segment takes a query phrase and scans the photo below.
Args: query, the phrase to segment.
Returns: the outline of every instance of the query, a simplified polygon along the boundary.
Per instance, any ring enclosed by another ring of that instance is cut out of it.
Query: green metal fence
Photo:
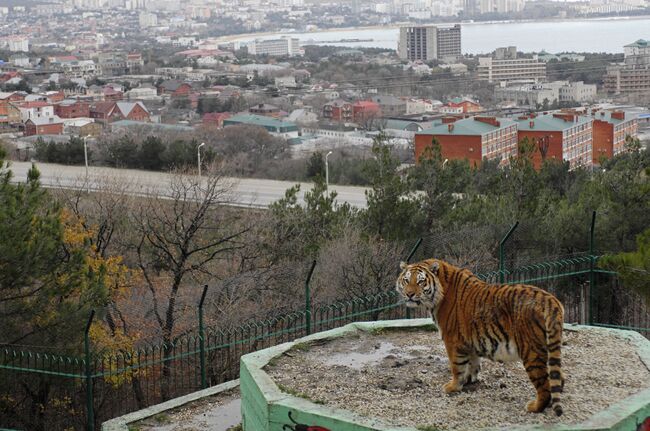
[[[310,282],[316,262],[306,269],[304,307],[269,318],[251,321],[229,328],[204,327],[203,308],[207,286],[203,291],[197,306],[196,332],[177,337],[171,344],[154,344],[136,350],[97,354],[93,352],[86,333],[83,357],[55,355],[7,348],[0,350],[0,427],[35,430],[66,429],[97,429],[101,421],[238,377],[240,356],[253,351],[293,340],[307,334],[337,327],[354,321],[419,317],[425,317],[421,310],[409,310],[400,305],[397,293],[393,290],[330,303],[313,303],[310,292]],[[499,245],[499,264],[497,270],[479,273],[479,277],[489,282],[534,284],[554,293],[565,304],[565,321],[632,329],[650,337],[650,308],[636,296],[619,285],[616,274],[597,268],[598,256],[594,252],[592,222],[590,250],[563,258],[512,268],[505,264],[505,250],[508,239],[517,226],[513,226]],[[421,243],[420,238],[407,258],[413,258]],[[92,320],[91,314],[86,330]]]

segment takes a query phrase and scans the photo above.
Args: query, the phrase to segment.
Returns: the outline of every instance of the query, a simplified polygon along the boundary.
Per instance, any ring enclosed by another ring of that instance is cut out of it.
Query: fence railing
[[[205,327],[203,320],[204,290],[198,305],[197,331],[178,337],[171,343],[150,345],[134,350],[105,353],[93,352],[87,337],[83,357],[57,355],[10,349],[0,349],[0,427],[35,430],[64,429],[94,429],[105,420],[238,377],[240,357],[247,353],[296,339],[305,335],[341,326],[354,321],[421,317],[425,317],[422,310],[409,310],[401,305],[397,292],[390,290],[330,303],[312,303],[309,283],[316,263],[312,263],[305,282],[305,299],[304,308],[265,319],[250,321],[236,327]],[[535,284],[555,294],[564,304],[566,321],[636,330],[650,338],[650,309],[636,294],[621,287],[615,273],[597,269],[598,256],[591,252],[575,254],[569,257],[508,269],[502,260],[507,236],[501,243],[499,269],[478,274],[479,278],[491,282]],[[418,241],[406,260],[412,258],[422,240]],[[516,225],[508,232],[507,237],[516,229]]]

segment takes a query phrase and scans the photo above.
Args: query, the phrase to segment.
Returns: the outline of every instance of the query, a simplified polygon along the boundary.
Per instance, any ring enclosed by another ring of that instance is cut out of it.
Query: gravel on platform
[[[239,429],[236,425],[240,422],[241,418],[239,411],[239,387],[228,391],[205,397],[174,409],[165,412],[131,425],[129,429],[140,431],[202,431],[206,430],[217,431]]]
[[[465,387],[461,393],[445,395],[441,386],[450,379],[448,359],[439,332],[385,330],[377,333],[364,333],[358,336],[340,338],[317,345],[301,346],[286,353],[269,364],[265,369],[282,390],[323,404],[348,410],[367,417],[376,417],[398,426],[429,427],[444,430],[473,430],[484,427],[505,427],[520,424],[573,424],[581,422],[611,405],[650,386],[650,371],[640,359],[632,342],[624,338],[597,330],[564,330],[562,353],[563,369],[566,379],[562,401],[564,415],[558,418],[549,407],[541,414],[525,412],[526,403],[534,398],[535,391],[520,362],[502,364],[482,358],[478,383]]]

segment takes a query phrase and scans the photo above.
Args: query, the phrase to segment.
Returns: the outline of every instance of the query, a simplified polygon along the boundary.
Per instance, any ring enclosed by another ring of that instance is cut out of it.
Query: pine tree
[[[0,343],[11,344],[32,342],[53,347],[81,346],[81,330],[90,309],[106,304],[110,293],[106,285],[106,266],[101,259],[97,260],[87,232],[79,229],[78,225],[67,212],[63,211],[40,185],[39,180],[40,174],[34,165],[29,171],[27,183],[15,184],[10,182],[12,174],[0,153],[0,335]]]

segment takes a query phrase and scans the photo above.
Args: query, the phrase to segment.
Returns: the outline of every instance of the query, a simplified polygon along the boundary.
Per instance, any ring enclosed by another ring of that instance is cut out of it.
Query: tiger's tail
[[[546,319],[548,358],[549,381],[550,385],[551,403],[553,410],[557,416],[563,415],[563,410],[560,399],[560,395],[563,391],[564,379],[561,367],[561,353],[563,326],[563,315],[564,311],[560,302],[554,299],[546,314]]]

